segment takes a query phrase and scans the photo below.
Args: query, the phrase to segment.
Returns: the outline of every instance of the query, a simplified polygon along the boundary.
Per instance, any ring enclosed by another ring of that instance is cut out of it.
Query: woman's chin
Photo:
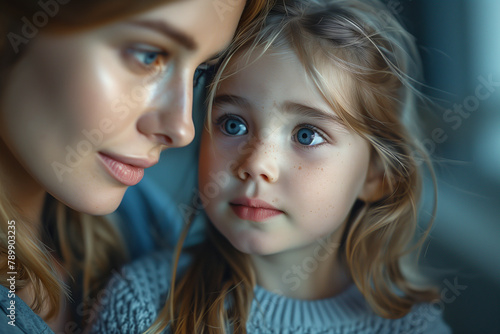
[[[97,192],[88,192],[84,190],[78,193],[68,194],[51,194],[58,200],[75,211],[91,215],[98,216],[106,215],[112,213],[117,209],[121,202],[125,193],[126,188],[114,189]]]

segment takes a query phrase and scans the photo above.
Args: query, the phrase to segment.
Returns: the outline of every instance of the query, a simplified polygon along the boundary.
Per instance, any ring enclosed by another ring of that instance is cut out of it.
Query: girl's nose
[[[251,179],[255,181],[262,181],[270,183],[277,183],[279,176],[279,169],[276,156],[272,152],[269,145],[265,145],[260,140],[252,145],[251,151],[246,155],[242,157],[238,166],[236,166],[236,173],[238,178],[243,181]]]

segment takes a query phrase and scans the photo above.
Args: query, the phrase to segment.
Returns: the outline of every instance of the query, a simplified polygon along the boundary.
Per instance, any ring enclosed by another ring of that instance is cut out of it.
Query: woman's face
[[[193,140],[192,105],[193,75],[197,67],[220,52],[231,40],[245,4],[243,0],[233,1],[222,11],[210,0],[184,0],[171,2],[125,20],[77,33],[55,35],[41,34],[29,42],[27,51],[11,71],[2,98],[0,109],[0,124],[1,138],[17,161],[35,181],[56,198],[78,211],[93,214],[104,214],[114,211],[119,204],[127,187],[138,183],[142,177],[144,169],[157,163],[161,152],[164,148],[185,146]]]

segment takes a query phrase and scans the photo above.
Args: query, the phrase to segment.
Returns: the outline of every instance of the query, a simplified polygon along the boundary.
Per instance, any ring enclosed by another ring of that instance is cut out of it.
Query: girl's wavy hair
[[[33,286],[34,298],[31,308],[38,313],[48,304],[48,311],[45,315],[45,320],[53,319],[60,312],[61,298],[66,297],[82,299],[85,305],[96,301],[99,291],[103,288],[113,269],[118,267],[126,260],[126,252],[119,232],[111,222],[104,218],[91,216],[74,211],[51,197],[47,201],[46,209],[47,219],[44,229],[46,238],[33,228],[10,199],[3,186],[8,178],[4,169],[0,165],[0,276],[1,284],[8,288],[7,272],[17,272],[16,288],[18,291],[27,286]],[[143,1],[129,0],[73,0],[64,4],[53,1],[58,6],[50,8],[57,13],[49,18],[45,27],[40,28],[40,32],[61,33],[69,33],[110,23],[153,8],[172,0],[147,0]],[[3,87],[7,84],[10,71],[29,48],[31,40],[22,35],[23,17],[29,19],[42,10],[37,0],[7,0],[0,2],[0,33],[3,37],[0,41],[0,100]],[[234,37],[237,41],[257,24],[255,20],[268,11],[268,0],[248,0],[245,7]],[[8,221],[16,221],[15,270],[7,270],[9,249],[8,236],[9,232]],[[72,278],[68,287],[58,273],[55,263],[64,263],[64,268]],[[88,315],[89,319],[95,315],[78,307],[77,312]],[[16,47],[11,44],[15,41]]]
[[[338,254],[340,260],[346,265],[354,282],[376,313],[385,318],[398,318],[407,314],[415,303],[433,300],[438,297],[434,288],[419,286],[411,281],[403,261],[419,250],[429,233],[432,221],[422,233],[417,233],[417,214],[422,185],[422,162],[428,165],[436,190],[436,184],[429,156],[417,138],[414,115],[419,101],[423,103],[427,100],[419,91],[420,62],[414,39],[401,25],[394,15],[381,3],[371,0],[297,0],[283,2],[274,7],[265,22],[263,29],[239,45],[234,45],[226,55],[215,76],[208,99],[209,113],[219,84],[238,70],[230,66],[233,57],[247,57],[247,62],[267,52],[295,52],[315,86],[347,126],[370,143],[372,150],[372,163],[380,169],[383,179],[379,197],[371,202],[356,201],[345,225]],[[245,324],[248,318],[255,284],[255,274],[246,255],[234,249],[227,240],[210,225],[209,239],[196,250],[193,264],[176,285],[176,268],[183,240],[178,245],[169,298],[157,321],[170,326],[173,333],[225,333],[228,327],[232,327],[235,333],[246,333]],[[227,300],[231,301],[232,307],[227,308]]]

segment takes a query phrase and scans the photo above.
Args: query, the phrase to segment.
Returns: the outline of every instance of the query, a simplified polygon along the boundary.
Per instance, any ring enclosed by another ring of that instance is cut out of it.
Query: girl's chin
[[[271,255],[277,253],[277,250],[271,245],[265,243],[247,239],[245,237],[239,238],[235,240],[230,240],[231,244],[239,251],[245,254],[249,255],[258,256],[262,256]]]

